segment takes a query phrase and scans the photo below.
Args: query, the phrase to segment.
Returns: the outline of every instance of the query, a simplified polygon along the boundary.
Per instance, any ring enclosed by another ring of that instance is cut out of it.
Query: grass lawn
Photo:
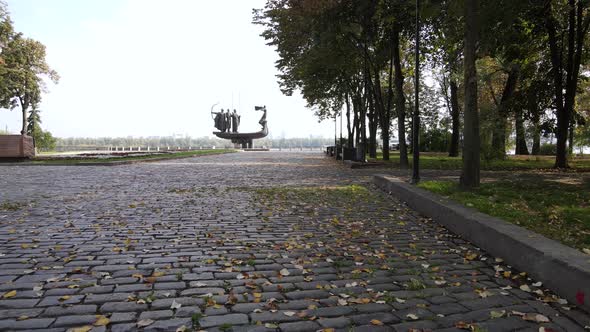
[[[68,158],[63,158],[43,157],[33,159],[29,162],[24,163],[43,164],[82,164],[105,163],[114,163],[126,161],[138,161],[161,160],[183,158],[206,155],[222,154],[236,152],[236,150],[228,149],[211,149],[207,150],[196,150],[144,155],[131,155],[119,157],[93,158],[78,158],[74,157]]]
[[[556,181],[533,176],[528,179],[505,181],[500,180],[493,182],[481,184],[480,188],[470,192],[462,191],[456,182],[448,181],[429,181],[421,182],[418,186],[456,201],[485,213],[519,225],[570,246],[581,249],[590,247],[590,182],[574,183]]]
[[[555,162],[555,156],[509,156],[504,160],[481,161],[481,170],[520,170],[543,169],[552,169]],[[420,168],[425,169],[435,169],[446,170],[461,169],[462,163],[461,157],[448,157],[446,153],[436,153],[422,152],[420,155]],[[590,156],[586,156],[580,157],[576,156],[569,159],[570,166],[573,170],[580,171],[590,171]],[[399,167],[399,152],[395,151],[390,154],[390,162],[393,167]],[[383,155],[379,152],[376,159],[369,159],[381,161]],[[411,165],[413,159],[410,153],[409,160]]]

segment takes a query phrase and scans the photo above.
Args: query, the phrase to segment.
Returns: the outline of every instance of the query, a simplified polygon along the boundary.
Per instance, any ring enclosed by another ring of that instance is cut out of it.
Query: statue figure
[[[225,125],[225,130],[226,132],[230,132],[231,130],[231,119],[230,110],[228,109],[227,109],[225,114],[224,112],[224,118],[226,126]]]
[[[240,122],[240,120],[241,116],[237,114],[237,112],[234,108],[232,115],[231,113],[232,127],[232,132],[237,133]]]
[[[261,110],[264,112],[260,120],[259,119],[259,124],[262,125],[263,129],[266,127],[266,115],[267,113],[266,106],[261,106],[263,107],[257,106],[256,105],[255,110]]]
[[[215,128],[223,132],[225,128],[224,125],[224,119],[223,110],[222,108],[220,112],[212,112],[215,114],[214,123]]]

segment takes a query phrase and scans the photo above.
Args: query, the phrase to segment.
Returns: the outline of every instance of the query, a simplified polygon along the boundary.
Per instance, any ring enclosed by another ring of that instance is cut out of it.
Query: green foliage
[[[553,155],[553,157],[556,153],[556,145],[554,144],[545,143],[540,146],[539,154],[542,155]]]
[[[60,76],[48,66],[45,59],[46,55],[45,46],[38,41],[25,37],[20,33],[15,33],[5,5],[0,2],[0,44],[1,48],[0,67],[0,106],[12,108],[20,107],[23,114],[22,134],[27,132],[27,109],[35,108],[41,101],[42,93],[46,92],[45,77],[57,84]]]
[[[590,243],[590,207],[587,203],[590,199],[590,184],[582,181],[555,181],[549,178],[544,178],[534,174],[526,176],[521,176],[517,179],[501,180],[483,184],[478,188],[472,191],[462,191],[455,182],[447,181],[428,181],[420,183],[420,187],[447,197],[485,213],[522,226],[569,245],[580,248],[588,248]]]

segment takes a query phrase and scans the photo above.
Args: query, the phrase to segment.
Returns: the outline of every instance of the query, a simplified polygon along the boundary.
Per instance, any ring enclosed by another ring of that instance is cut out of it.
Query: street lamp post
[[[416,29],[415,52],[415,107],[413,115],[412,128],[412,140],[413,162],[413,168],[412,183],[416,184],[420,181],[419,168],[419,132],[420,128],[419,109],[419,78],[420,64],[419,57],[420,35],[420,21],[419,16],[420,4],[420,0],[416,0]]]

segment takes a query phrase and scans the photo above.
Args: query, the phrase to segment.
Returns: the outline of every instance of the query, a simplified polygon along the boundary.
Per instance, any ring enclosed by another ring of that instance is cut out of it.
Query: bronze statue
[[[232,140],[230,141],[237,145],[241,145],[242,148],[253,148],[253,140],[265,137],[268,135],[268,130],[266,116],[267,113],[266,106],[256,106],[254,110],[263,111],[263,114],[259,121],[259,123],[262,127],[261,131],[248,133],[239,133],[238,130],[240,123],[241,117],[234,108],[233,113],[228,109],[224,111],[223,109],[219,112],[213,112],[214,107],[218,104],[216,104],[211,107],[211,115],[215,114],[214,121],[215,128],[219,130],[218,132],[213,132],[213,134],[220,138]]]
[[[240,122],[240,120],[241,116],[237,114],[237,112],[234,108],[232,115],[231,113],[232,127],[232,132],[237,133]]]
[[[212,112],[212,114],[215,114],[214,123],[215,128],[222,132],[225,131],[224,115],[223,114],[224,110],[222,108],[220,112]]]

